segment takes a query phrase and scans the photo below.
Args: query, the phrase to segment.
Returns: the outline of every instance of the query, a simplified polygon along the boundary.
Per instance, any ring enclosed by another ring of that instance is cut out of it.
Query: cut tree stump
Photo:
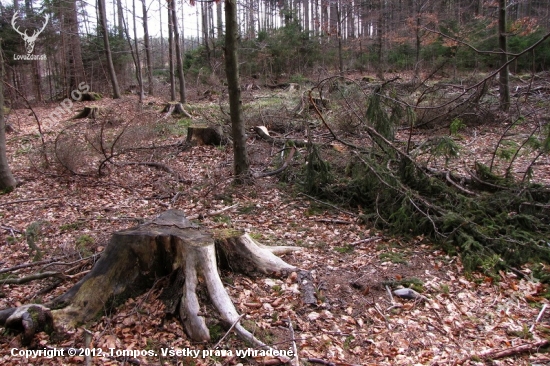
[[[222,127],[218,125],[203,126],[197,125],[189,126],[186,141],[188,143],[194,143],[197,145],[213,145],[218,146],[227,144],[228,139],[224,134]]]
[[[92,92],[85,92],[87,93],[82,93],[81,98],[78,100],[83,101],[96,101],[102,99],[102,95],[100,93]]]
[[[136,227],[114,233],[102,256],[89,273],[64,294],[44,305],[34,304],[0,310],[0,326],[23,330],[23,340],[28,343],[38,331],[51,329],[63,333],[80,324],[92,321],[106,308],[113,306],[147,291],[158,278],[164,277],[170,280],[170,284],[165,287],[167,310],[179,313],[186,332],[193,341],[209,341],[210,336],[197,294],[198,287],[205,287],[210,297],[211,302],[218,312],[223,323],[228,327],[233,326],[233,330],[243,339],[258,347],[268,347],[249,332],[239,322],[240,317],[219,276],[217,258],[231,269],[250,274],[261,274],[284,276],[294,272],[303,272],[275,255],[291,252],[301,248],[281,246],[264,246],[256,242],[247,234],[234,231],[221,231],[213,233],[202,229],[188,220],[181,210],[168,210],[154,219]]]
[[[175,102],[170,102],[168,103],[167,103],[162,111],[162,113],[166,113],[165,118],[173,114],[182,115],[187,118],[192,118],[192,117],[184,108],[182,104],[183,103]]]
[[[91,105],[93,106],[85,106],[83,110],[73,117],[71,118],[74,119],[80,119],[87,118],[94,119],[98,118],[100,114],[100,110],[99,106],[95,106]]]

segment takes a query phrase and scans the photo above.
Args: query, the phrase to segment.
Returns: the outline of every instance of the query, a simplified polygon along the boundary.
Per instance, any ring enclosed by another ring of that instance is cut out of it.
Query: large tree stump
[[[206,341],[211,338],[204,318],[201,314],[197,289],[200,285],[205,286],[212,302],[224,323],[232,327],[240,337],[259,347],[268,347],[239,324],[240,318],[218,274],[217,255],[232,268],[247,273],[259,273],[280,276],[299,270],[274,255],[300,249],[293,247],[271,247],[258,244],[249,236],[240,232],[228,231],[213,233],[201,229],[187,219],[181,210],[169,210],[152,220],[134,228],[114,233],[109,244],[99,260],[88,274],[64,294],[45,305],[33,304],[0,311],[0,325],[24,330],[24,340],[32,339],[35,332],[50,327],[62,332],[78,325],[92,320],[108,306],[117,304],[147,291],[159,277],[179,278],[181,299],[174,302],[189,338],[195,341]]]
[[[76,115],[71,119],[81,119],[86,118],[95,119],[99,117],[100,113],[100,107],[98,106],[93,105],[89,106],[85,106],[82,111],[81,111]]]
[[[222,127],[218,125],[214,125],[206,126],[195,125],[193,126],[189,126],[186,141],[188,143],[194,143],[198,145],[213,145],[218,146],[223,144],[227,144],[228,140],[225,136]]]

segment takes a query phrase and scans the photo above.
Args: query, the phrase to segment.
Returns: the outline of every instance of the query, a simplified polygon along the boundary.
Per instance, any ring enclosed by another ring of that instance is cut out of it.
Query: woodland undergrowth
[[[535,276],[547,282],[550,275],[541,270],[550,260],[550,186],[530,179],[538,159],[550,152],[550,127],[537,122],[536,132],[521,137],[520,142],[508,143],[505,135],[499,140],[489,163],[484,163],[481,157],[465,169],[448,163],[461,154],[455,137],[459,128],[474,128],[463,123],[466,114],[487,115],[492,95],[484,83],[469,93],[447,97],[443,114],[439,112],[438,123],[446,123],[447,134],[432,136],[427,132],[427,137],[415,146],[410,136],[422,123],[417,116],[435,115],[430,88],[421,86],[411,93],[410,86],[394,80],[372,87],[343,79],[327,79],[316,87],[321,95],[330,96],[332,105],[331,111],[321,111],[316,107],[310,117],[324,124],[332,134],[332,142],[323,144],[310,143],[307,152],[307,162],[295,176],[308,194],[358,211],[360,220],[397,235],[428,237],[451,254],[459,254],[466,270],[480,270],[496,278],[500,269],[511,270],[521,275],[524,265],[535,270]],[[512,173],[519,160],[528,167],[523,175]],[[395,139],[398,128],[409,133],[406,141]],[[435,167],[430,163],[438,159],[446,161],[444,165]],[[345,145],[345,149],[335,149],[335,144]],[[503,162],[496,164],[495,159]]]

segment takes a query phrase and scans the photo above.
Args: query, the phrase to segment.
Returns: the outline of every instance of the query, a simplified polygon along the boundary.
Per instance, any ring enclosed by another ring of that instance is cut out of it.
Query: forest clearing
[[[44,119],[57,105],[11,110],[8,121],[13,128],[7,144],[12,170],[22,184],[13,192],[0,198],[2,214],[2,291],[0,310],[30,303],[45,303],[62,294],[87,273],[104,250],[112,233],[138,225],[170,209],[181,210],[203,228],[241,230],[263,244],[297,246],[303,249],[282,256],[287,263],[310,272],[314,288],[314,303],[306,304],[295,271],[281,278],[262,275],[251,277],[223,269],[219,275],[241,317],[241,323],[260,340],[281,350],[296,349],[300,363],[345,365],[478,364],[493,358],[493,364],[528,365],[549,362],[543,347],[547,345],[548,314],[537,318],[545,302],[546,286],[534,279],[532,265],[494,272],[466,271],[459,256],[447,254],[426,235],[393,235],[362,219],[359,212],[304,193],[296,177],[307,156],[307,146],[294,143],[298,150],[288,168],[280,174],[256,179],[253,185],[233,186],[231,145],[198,145],[186,141],[187,127],[223,120],[227,105],[222,96],[200,97],[184,106],[191,119],[165,115],[161,98],[151,98],[142,106],[132,94],[120,100],[103,99],[92,102],[74,102],[74,115],[91,103],[101,111],[96,118],[66,120],[42,125],[43,147],[34,114]],[[287,360],[274,357],[238,357],[235,350],[246,350],[251,346],[223,328],[208,300],[203,304],[212,341],[198,343],[190,341],[177,317],[166,313],[162,297],[167,279],[158,278],[146,292],[102,310],[98,316],[61,339],[52,339],[46,332],[38,332],[32,342],[34,349],[63,348],[88,348],[126,350],[154,350],[156,357],[125,357],[107,354],[91,360],[100,363],[227,365],[246,364],[278,364]],[[243,101],[252,171],[257,173],[278,168],[285,160],[278,145],[261,138],[252,127],[264,124],[271,135],[307,142],[308,135],[321,146],[322,153],[335,161],[351,155],[353,149],[335,140],[312,109],[306,118],[296,115],[307,91],[295,86],[284,89],[243,92]],[[453,174],[467,174],[477,160],[488,164],[495,145],[510,128],[509,124],[491,122],[473,125],[450,135],[449,128],[415,128],[411,138],[418,147],[427,137],[451,135],[461,152],[455,157],[432,154],[430,165],[433,169],[452,169]],[[11,348],[23,348],[21,334],[2,333],[2,364],[21,364],[24,359],[10,355]],[[331,131],[350,144],[362,145],[361,129],[343,125]],[[549,164],[547,155],[534,168],[533,181],[547,182]],[[41,363],[68,364],[85,362],[84,356],[39,359]],[[194,357],[191,351],[215,350],[233,350],[227,356]],[[390,293],[399,288],[413,288],[420,296],[406,300]],[[404,146],[409,139],[409,128],[399,128],[393,144]],[[535,126],[527,122],[516,127],[510,135],[522,137]],[[327,120],[342,112],[332,94],[332,108],[322,112]],[[342,79],[335,92],[357,85]],[[527,165],[532,155],[520,155],[519,169]],[[483,261],[484,269],[497,264]]]
[[[550,341],[550,62],[550,2],[537,0],[388,0],[182,1],[170,0],[26,1],[0,2],[0,364],[241,366],[246,365],[336,366],[381,365],[548,365]]]

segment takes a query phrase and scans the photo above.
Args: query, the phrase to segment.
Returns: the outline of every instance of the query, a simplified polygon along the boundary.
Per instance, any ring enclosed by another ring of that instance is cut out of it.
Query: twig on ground
[[[468,357],[458,361],[457,364],[462,364],[470,360],[475,358],[484,360],[491,359],[493,360],[496,359],[514,356],[526,352],[537,352],[539,348],[547,346],[550,342],[545,339],[537,342],[529,343],[508,348],[499,350],[492,349],[484,351],[478,354],[472,355]]]
[[[221,339],[219,340],[213,348],[214,350],[218,349],[218,348],[223,341],[237,324],[239,323],[241,319],[245,314],[241,314],[231,326]]]
[[[22,203],[40,201],[51,200],[61,198],[58,196],[54,197],[36,198],[29,199],[25,199],[10,201],[2,203],[0,203],[0,206]]]
[[[23,284],[36,280],[52,277],[66,277],[63,273],[55,271],[51,271],[49,272],[35,273],[31,275],[19,278],[8,278],[0,281],[1,284]]]
[[[10,232],[10,233],[13,237],[15,233],[22,234],[22,232],[12,227],[1,225],[0,224],[0,229],[2,229]]]
[[[295,336],[291,320],[289,316],[288,320],[289,324],[289,330],[292,341],[292,345],[293,349],[294,357],[291,361],[294,366],[298,366],[300,365],[297,347],[296,343]]]
[[[8,272],[10,272],[21,269],[50,263],[57,261],[61,258],[58,257],[56,258],[52,258],[50,259],[37,262],[22,264],[11,267],[10,268],[0,269],[0,274]]]
[[[316,198],[311,196],[304,193],[299,193],[299,194],[317,202],[330,207],[344,213],[354,217],[357,217],[357,215],[349,211],[347,211],[337,206],[320,200]]]
[[[549,305],[545,303],[539,313],[534,323],[530,328],[529,331],[532,333],[536,325],[540,320],[548,306]]]
[[[204,214],[196,214],[187,216],[187,219],[191,220],[198,219],[210,216],[215,216],[220,214],[237,206],[238,206],[238,204],[234,204],[234,205],[223,208],[219,210],[215,211],[208,212]]]
[[[364,244],[377,241],[383,239],[382,237],[375,236],[373,237],[372,237],[356,241],[348,244],[350,246],[356,246],[360,244]]]

